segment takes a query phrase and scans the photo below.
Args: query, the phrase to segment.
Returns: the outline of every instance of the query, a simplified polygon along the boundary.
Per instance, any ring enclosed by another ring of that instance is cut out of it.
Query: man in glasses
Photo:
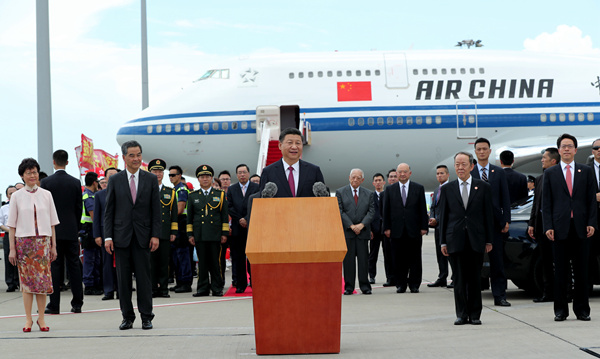
[[[169,167],[169,181],[173,184],[177,199],[178,219],[178,237],[174,242],[174,248],[173,259],[176,270],[177,285],[169,289],[177,293],[184,293],[192,291],[191,286],[193,280],[192,271],[192,267],[190,257],[190,245],[187,239],[186,229],[187,221],[187,201],[189,192],[186,185],[182,180],[182,168],[176,165]]]

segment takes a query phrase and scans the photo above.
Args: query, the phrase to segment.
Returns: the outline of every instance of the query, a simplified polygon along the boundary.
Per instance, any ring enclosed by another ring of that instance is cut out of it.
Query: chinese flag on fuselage
[[[363,81],[361,82],[337,82],[337,89],[338,101],[372,101],[371,86],[371,81]]]

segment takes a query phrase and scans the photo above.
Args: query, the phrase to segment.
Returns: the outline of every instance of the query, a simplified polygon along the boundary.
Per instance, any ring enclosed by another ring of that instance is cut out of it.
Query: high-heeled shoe
[[[23,332],[26,333],[31,332],[31,329],[33,328],[29,327],[23,327]]]
[[[49,331],[49,327],[45,326],[47,327],[41,327],[39,323],[39,321],[36,321],[37,324],[40,330],[40,331],[44,332],[48,332]],[[29,331],[31,331],[31,328],[29,328]]]

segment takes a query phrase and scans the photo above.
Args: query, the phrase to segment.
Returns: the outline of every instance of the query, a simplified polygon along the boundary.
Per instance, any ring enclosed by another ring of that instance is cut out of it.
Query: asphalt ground
[[[373,288],[373,295],[356,294],[342,297],[341,354],[304,355],[303,358],[455,358],[589,358],[600,357],[600,289],[597,285],[590,301],[592,321],[588,322],[577,321],[572,314],[565,322],[554,322],[552,303],[533,304],[531,295],[517,288],[509,281],[507,299],[512,303],[512,307],[495,307],[489,290],[483,292],[482,326],[454,326],[454,303],[452,290],[444,288],[428,288],[425,283],[436,280],[437,268],[432,234],[424,237],[423,250],[423,283],[418,294],[407,293],[397,294],[394,288],[383,288],[383,258],[380,251],[377,282]],[[4,263],[2,259],[0,272],[0,359],[30,357],[65,358],[241,358],[256,355],[252,303],[252,297],[193,298],[190,293],[172,294],[170,299],[154,299],[154,330],[141,330],[141,319],[137,319],[132,330],[121,331],[117,328],[122,320],[117,300],[102,301],[100,296],[86,296],[82,314],[69,313],[70,292],[62,292],[61,314],[46,317],[46,323],[50,328],[50,332],[40,332],[35,325],[31,333],[23,333],[22,328],[25,322],[22,298],[19,292],[7,293],[4,281]],[[231,271],[226,271],[227,283],[231,283]],[[268,356],[274,359],[285,356]]]

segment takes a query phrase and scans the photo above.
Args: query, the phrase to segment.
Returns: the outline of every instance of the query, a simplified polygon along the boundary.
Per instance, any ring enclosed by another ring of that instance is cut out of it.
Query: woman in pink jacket
[[[33,298],[35,293],[39,315],[37,323],[41,331],[50,331],[46,325],[44,315],[47,294],[53,293],[50,263],[57,258],[55,228],[59,222],[52,196],[50,192],[37,186],[40,168],[36,160],[32,158],[25,158],[19,166],[18,171],[26,186],[14,193],[11,197],[8,223],[10,248],[9,261],[18,267],[21,288],[26,316],[26,322],[22,332],[30,332],[33,324],[32,313]]]

